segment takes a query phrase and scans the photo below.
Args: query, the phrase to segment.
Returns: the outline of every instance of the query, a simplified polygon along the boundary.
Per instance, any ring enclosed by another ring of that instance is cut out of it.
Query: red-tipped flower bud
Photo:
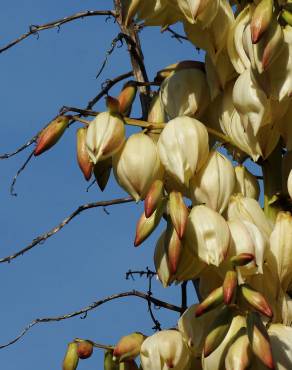
[[[172,191],[169,195],[169,200],[168,204],[169,210],[169,214],[170,216],[175,229],[180,239],[183,237],[186,227],[189,213],[187,208],[184,202],[182,194],[180,192]]]
[[[237,280],[237,274],[235,271],[231,270],[226,273],[225,278],[223,284],[223,289],[224,303],[227,305],[231,303],[235,294],[237,286],[238,281]]]
[[[221,285],[220,287],[212,291],[205,300],[200,303],[197,307],[195,312],[196,318],[220,305],[223,301],[223,288]]]
[[[235,267],[245,266],[246,265],[252,261],[253,261],[255,257],[253,254],[249,253],[242,253],[240,254],[235,256],[230,259],[231,264]]]
[[[118,99],[115,98],[111,96],[107,96],[106,99],[106,105],[110,114],[119,114],[120,112],[120,105]]]
[[[58,142],[67,127],[70,120],[68,116],[59,116],[48,124],[38,135],[36,147],[34,151],[34,155],[37,156],[48,150]]]
[[[242,285],[241,287],[241,291],[242,295],[249,304],[251,306],[256,310],[266,316],[270,318],[274,317],[273,316],[273,312],[270,306],[262,294],[254,290],[247,285]]]
[[[131,111],[132,105],[135,99],[137,91],[137,84],[133,81],[129,81],[124,85],[122,90],[117,98],[119,102],[119,111],[121,115],[125,116],[129,116]]]
[[[86,146],[86,140],[87,128],[79,128],[77,131],[77,160],[80,168],[84,176],[87,181],[90,179],[92,171],[93,165],[88,154],[88,152]]]
[[[145,198],[144,205],[145,216],[147,217],[147,218],[151,216],[156,209],[158,205],[162,199],[163,195],[163,184],[162,180],[155,180],[151,186]]]
[[[85,359],[89,358],[92,354],[93,352],[93,344],[89,341],[85,340],[77,343],[77,353],[79,358],[81,359]]]
[[[117,344],[114,349],[113,354],[114,358],[117,358],[119,362],[127,361],[132,360],[139,355],[142,344],[146,338],[142,333],[136,332],[129,335],[122,337]]]

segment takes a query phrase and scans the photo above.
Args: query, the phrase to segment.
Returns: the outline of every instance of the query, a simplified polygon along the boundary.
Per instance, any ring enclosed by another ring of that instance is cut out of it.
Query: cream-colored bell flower
[[[211,151],[207,161],[201,169],[190,181],[190,191],[192,199],[195,204],[203,203],[217,212],[222,213],[228,205],[229,199],[233,191],[235,183],[235,176],[234,169],[231,162],[222,154],[217,151]]]
[[[227,254],[230,238],[230,233],[227,222],[225,220],[220,214],[209,208],[203,205],[193,207],[190,213],[188,221],[185,240],[188,247],[204,262],[209,265],[209,264],[217,266],[224,260]]]
[[[254,199],[246,197],[240,194],[235,195],[231,196],[227,212],[227,217],[229,221],[239,220],[240,221],[246,221],[250,222],[258,227],[263,234],[266,239],[268,239],[272,231],[272,226],[270,222],[265,215],[259,203]]]
[[[225,370],[243,370],[248,368],[252,361],[252,353],[249,342],[248,336],[245,333],[236,339],[231,345],[228,350],[225,360]]]
[[[203,13],[198,18],[197,22],[193,24],[189,22],[184,22],[184,29],[189,40],[197,47],[206,50],[213,61],[215,61],[218,55],[226,44],[227,37],[234,20],[234,15],[231,6],[227,0],[213,0]]]
[[[142,133],[137,133],[130,136],[123,147],[113,158],[113,167],[115,176],[119,184],[123,188],[137,201],[144,199],[147,194],[150,187],[155,180],[163,178],[163,169],[159,157],[156,144],[146,135]]]
[[[154,255],[154,263],[156,271],[160,280],[164,287],[166,287],[174,281],[180,282],[197,278],[206,266],[201,260],[190,251],[187,247],[184,242],[182,246],[181,251],[179,262],[175,274],[172,273],[171,270],[170,262],[168,258],[166,240],[166,231],[164,231],[159,238],[156,244]]]
[[[99,114],[89,125],[87,131],[86,140],[86,144],[89,156],[95,165],[99,160],[102,160],[112,156],[114,154],[121,148],[125,141],[125,129],[123,121],[120,117],[112,114],[108,112],[104,112]]]
[[[160,93],[161,101],[165,111],[170,119],[180,116],[187,116],[199,118],[203,113],[209,102],[209,91],[205,73],[201,70],[196,68],[192,68],[186,69],[179,70],[171,74],[169,77],[165,79],[161,86]]]
[[[255,260],[244,266],[237,268],[243,278],[246,276],[258,273],[263,273],[263,267],[265,251],[267,246],[267,241],[257,226],[252,223],[248,221],[241,221],[237,219],[232,221],[228,221],[228,225],[230,230],[231,235],[229,248],[228,253],[228,257],[236,256],[242,253],[249,253],[255,256]]]
[[[179,331],[173,330],[163,330],[149,337],[143,342],[140,353],[142,366],[143,370],[166,370],[170,369],[179,370],[186,370],[189,368],[190,358],[190,354],[187,346],[183,339],[182,335]]]
[[[256,135],[260,128],[270,123],[271,116],[270,115],[270,106],[269,101],[264,91],[260,87],[257,83],[253,76],[251,69],[249,68],[244,71],[237,79],[234,85],[233,92],[233,102],[236,109],[240,115],[245,129],[249,126],[251,127],[254,134]]]
[[[269,259],[273,269],[277,272],[283,291],[285,292],[292,281],[292,215],[288,212],[280,212],[277,217],[275,225],[270,237],[270,247],[274,258]]]
[[[181,183],[188,186],[190,178],[201,168],[207,159],[209,151],[208,140],[208,134],[207,130],[203,124],[197,120],[186,116],[182,116],[169,121],[162,132],[158,142],[158,149],[160,158],[163,165],[168,173]]]
[[[260,189],[258,181],[256,177],[250,172],[248,170],[244,165],[239,165],[234,168],[235,172],[235,178],[236,176],[235,182],[234,193],[241,193],[243,196],[251,198],[258,200],[260,192]]]
[[[224,366],[226,355],[226,351],[229,346],[237,333],[242,328],[246,327],[246,321],[245,317],[238,315],[233,318],[232,322],[227,334],[222,342],[215,351],[211,353],[208,357],[202,359],[202,368],[205,370],[219,370],[225,367]]]
[[[292,170],[291,170],[289,175],[288,178],[287,184],[288,192],[290,196],[291,200],[292,198]]]

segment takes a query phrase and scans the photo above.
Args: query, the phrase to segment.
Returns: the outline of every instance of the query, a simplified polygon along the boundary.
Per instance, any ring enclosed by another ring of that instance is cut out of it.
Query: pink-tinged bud
[[[218,315],[210,327],[209,332],[205,340],[203,351],[204,357],[208,357],[213,351],[215,351],[222,342],[227,334],[231,325],[234,315],[233,310],[228,306],[222,308],[221,312]]]
[[[223,289],[224,303],[227,305],[231,303],[235,295],[237,287],[238,282],[237,279],[237,274],[235,271],[231,270],[232,271],[227,271],[223,284]]]
[[[151,216],[147,218],[144,212],[143,213],[140,218],[137,224],[136,229],[136,234],[134,244],[135,247],[139,246],[144,240],[146,240],[158,225],[162,217],[165,206],[165,202],[162,200],[159,204],[157,208],[152,214]]]
[[[249,312],[247,316],[247,332],[250,344],[253,352],[267,368],[271,369],[275,369],[272,353],[269,335],[263,323],[262,322],[259,314],[255,312]]]
[[[174,275],[177,271],[181,256],[183,245],[175,229],[172,225],[168,225],[166,232],[165,239],[165,248],[167,255],[167,257],[169,268],[171,275]]]
[[[79,359],[77,352],[77,343],[73,342],[68,344],[67,351],[64,358],[62,368],[64,370],[76,370],[78,365]]]
[[[248,337],[245,333],[246,333],[246,329],[242,329],[241,331],[243,334],[236,339],[229,348],[225,360],[225,370],[245,370],[249,368],[252,359],[252,355]]]
[[[124,116],[129,116],[131,111],[132,105],[135,99],[137,91],[137,84],[133,81],[129,81],[123,86],[122,90],[117,98],[119,102],[119,113]]]
[[[121,113],[120,112],[120,105],[119,100],[113,97],[108,95],[106,98],[106,105],[110,114],[114,114],[113,115]]]
[[[164,183],[160,180],[155,180],[151,186],[145,198],[144,203],[144,207],[145,215],[147,218],[151,216],[156,209],[158,205],[161,201],[163,197],[163,189]]]
[[[223,293],[223,287],[221,286],[217,288],[210,293],[207,298],[198,305],[195,312],[195,316],[198,317],[207,312],[217,307],[222,303],[223,303],[224,298]]]
[[[96,163],[93,170],[96,181],[101,191],[105,191],[104,190],[107,184],[111,173],[112,165],[112,159],[111,157],[104,160],[100,161]]]
[[[182,194],[180,192],[172,191],[169,195],[169,200],[168,204],[169,210],[169,214],[170,216],[175,229],[180,239],[182,239],[187,225],[188,216],[189,214],[188,209],[185,204],[183,198]]]
[[[59,116],[48,124],[39,134],[37,140],[36,147],[34,151],[34,155],[37,156],[48,150],[57,143],[63,134],[68,125],[70,120],[68,116]]]
[[[148,117],[147,121],[153,123],[163,123],[167,121],[167,120],[163,105],[162,104],[159,94],[155,94],[157,95],[154,95],[150,103],[149,111],[148,113]]]
[[[266,71],[272,63],[279,55],[284,45],[284,36],[283,31],[281,27],[275,19],[270,25],[269,29],[267,31],[266,40],[266,44],[263,52],[262,59],[262,66],[264,71]]]
[[[128,361],[135,359],[138,355],[139,355],[142,344],[146,338],[142,333],[136,332],[129,335],[122,337],[117,344],[114,349],[113,354],[114,358],[117,358],[119,362]]]
[[[271,318],[273,317],[273,312],[270,306],[262,294],[250,288],[249,286],[245,285],[241,285],[241,291],[242,295],[249,304],[251,306],[256,310],[268,317]]]
[[[89,341],[85,340],[83,341],[77,342],[77,352],[79,359],[85,359],[89,358],[92,355],[93,351],[93,344]]]
[[[264,32],[266,31],[269,26],[272,19],[273,11],[273,0],[261,0],[255,9],[255,10],[252,17],[250,26],[251,30],[252,42],[255,44],[259,41]]]
[[[246,265],[252,261],[253,261],[255,257],[253,254],[247,253],[242,253],[240,254],[235,256],[230,259],[231,264],[235,267],[245,266]]]
[[[92,173],[93,165],[88,154],[88,153],[86,145],[86,139],[87,129],[85,128],[79,128],[77,131],[77,160],[80,168],[87,182],[90,178]]]

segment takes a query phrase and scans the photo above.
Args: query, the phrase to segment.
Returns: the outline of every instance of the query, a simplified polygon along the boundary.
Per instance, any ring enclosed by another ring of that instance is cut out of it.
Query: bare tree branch
[[[10,262],[14,259],[24,254],[36,246],[39,245],[58,232],[73,219],[78,215],[86,210],[93,208],[101,207],[105,207],[120,204],[129,203],[134,201],[132,197],[127,197],[125,198],[120,198],[107,201],[103,201],[85,204],[79,207],[71,214],[67,217],[59,224],[55,227],[49,231],[35,238],[29,245],[17,252],[9,256],[0,259],[0,263]]]
[[[13,156],[14,156],[27,148],[35,142],[37,138],[37,135],[36,135],[27,142],[13,152],[9,153],[7,153],[0,155],[0,160],[3,159],[7,159]]]
[[[130,291],[112,295],[105,298],[101,300],[94,302],[88,306],[77,311],[61,316],[41,318],[37,318],[27,325],[18,336],[6,344],[0,345],[0,349],[7,347],[15,343],[21,339],[32,327],[40,323],[57,322],[68,319],[78,316],[83,315],[87,315],[88,312],[93,310],[103,304],[116,299],[126,297],[133,296],[138,297],[152,303],[156,306],[180,313],[182,311],[181,307],[177,306],[153,297],[139,291],[134,290]]]
[[[19,43],[30,36],[36,34],[41,31],[54,28],[58,28],[62,25],[69,22],[87,17],[94,16],[103,16],[116,17],[116,13],[114,11],[110,10],[106,10],[104,11],[86,11],[77,13],[73,15],[69,16],[41,25],[31,25],[29,28],[29,32],[25,33],[16,39],[0,49],[0,54],[5,51],[9,49],[15,45]]]
[[[171,37],[176,39],[177,40],[178,40],[181,44],[183,39],[185,41],[189,41],[189,40],[186,36],[179,34],[173,30],[169,27],[168,27],[162,32],[169,31],[167,32],[171,33]]]
[[[19,169],[16,174],[13,178],[10,188],[10,194],[13,196],[17,196],[17,194],[14,190],[15,185],[18,177],[21,173],[26,167],[31,160],[34,154],[34,149],[29,155],[28,157],[23,164]]]

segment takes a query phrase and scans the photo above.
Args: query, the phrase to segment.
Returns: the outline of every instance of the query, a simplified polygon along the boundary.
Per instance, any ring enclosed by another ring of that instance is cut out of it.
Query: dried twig
[[[24,254],[36,246],[39,245],[58,232],[73,219],[78,215],[84,211],[92,208],[112,206],[113,205],[128,203],[133,202],[133,197],[127,197],[125,198],[120,198],[107,201],[103,201],[85,204],[79,207],[71,214],[67,217],[59,224],[55,227],[49,231],[35,238],[29,245],[17,252],[9,256],[0,259],[0,263],[9,262],[18,257]]]
[[[103,16],[116,17],[116,13],[111,10],[106,10],[104,11],[88,11],[80,12],[76,14],[59,19],[58,20],[41,25],[32,25],[29,27],[29,31],[25,33],[16,39],[0,49],[0,53],[1,53],[7,50],[32,35],[38,35],[39,32],[45,30],[55,28],[59,29],[61,25],[79,19],[92,16]]]
[[[187,37],[176,32],[169,27],[167,27],[164,31],[170,32],[171,33],[171,37],[176,39],[177,40],[178,40],[181,44],[183,39],[185,41],[189,41],[189,39]]]
[[[105,298],[101,300],[94,302],[88,306],[77,311],[61,316],[41,318],[38,318],[34,320],[24,328],[20,334],[15,338],[6,344],[0,345],[0,349],[7,347],[15,343],[21,339],[32,327],[40,323],[56,322],[82,315],[86,315],[88,312],[93,310],[99,306],[105,303],[116,299],[125,297],[134,296],[151,302],[157,306],[180,313],[182,309],[177,306],[161,300],[153,297],[150,297],[146,294],[135,290],[130,291],[112,295]]]
[[[15,185],[18,177],[21,173],[26,167],[32,158],[34,154],[34,149],[29,155],[25,162],[23,164],[19,169],[16,174],[13,178],[10,188],[10,194],[13,196],[17,196],[17,194],[14,190]]]
[[[27,142],[13,152],[9,153],[7,153],[0,155],[0,160],[3,159],[7,159],[13,156],[14,156],[27,148],[34,143],[35,143],[36,139],[37,139],[37,135],[36,135]]]

